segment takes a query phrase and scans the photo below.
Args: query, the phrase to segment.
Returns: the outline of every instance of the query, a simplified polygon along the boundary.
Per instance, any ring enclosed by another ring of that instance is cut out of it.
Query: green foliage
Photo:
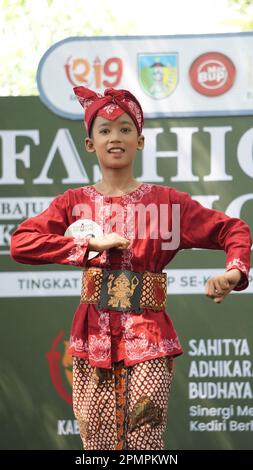
[[[229,3],[234,6],[236,6],[243,14],[247,9],[252,3],[252,0],[229,0]]]
[[[227,21],[227,24],[234,25],[232,26],[237,26],[240,30],[241,31],[252,31],[253,29],[253,4],[252,0],[228,0],[228,4],[232,9],[236,15],[233,19]]]
[[[71,36],[127,35],[138,33],[139,22],[145,22],[145,15],[150,12],[156,22],[156,6],[159,15],[166,14],[166,8],[159,11],[157,0],[152,5],[144,0],[139,0],[138,4],[143,1],[143,18],[139,17],[134,10],[135,0],[125,3],[118,0],[0,0],[0,95],[38,95],[35,77],[39,61],[47,49],[57,42]],[[228,7],[226,24],[235,26],[238,31],[253,31],[253,0],[227,0]],[[124,14],[124,8],[133,9],[133,18],[130,22]],[[173,0],[169,1],[173,8]]]
[[[35,77],[39,60],[48,48],[55,43],[67,37],[73,36],[124,35],[131,33],[134,23],[125,22],[122,14],[122,21],[116,20],[109,3],[101,0],[0,0],[0,35],[1,39],[0,58],[0,95],[38,95]]]

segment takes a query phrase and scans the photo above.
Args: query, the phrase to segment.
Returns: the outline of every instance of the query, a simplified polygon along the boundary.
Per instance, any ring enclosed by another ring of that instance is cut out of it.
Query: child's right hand
[[[89,240],[88,249],[89,251],[93,251],[102,252],[102,251],[110,249],[110,248],[125,249],[129,246],[130,242],[131,241],[125,238],[124,238],[117,233],[113,232],[108,234],[101,237],[90,238]]]

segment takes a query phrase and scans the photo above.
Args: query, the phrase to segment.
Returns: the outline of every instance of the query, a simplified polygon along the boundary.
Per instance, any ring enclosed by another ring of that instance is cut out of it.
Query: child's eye
[[[100,132],[102,135],[105,135],[109,133],[109,129],[101,129]]]
[[[121,132],[126,133],[128,133],[132,130],[129,128],[123,128],[122,127]]]

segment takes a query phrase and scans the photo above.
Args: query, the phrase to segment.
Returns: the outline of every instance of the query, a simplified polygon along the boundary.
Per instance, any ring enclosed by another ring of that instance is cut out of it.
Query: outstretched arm
[[[191,248],[204,248],[216,250],[224,250],[226,253],[226,275],[218,276],[209,281],[207,288],[207,292],[214,296],[214,290],[226,289],[239,291],[245,289],[248,285],[248,277],[250,265],[250,257],[252,240],[248,225],[241,219],[229,217],[222,212],[205,208],[186,193],[178,192],[173,189],[173,202],[180,204],[181,221],[180,238],[180,249]],[[239,271],[242,276],[238,279],[239,275],[229,274],[231,271]],[[227,282],[233,287],[227,287]]]
[[[242,276],[240,271],[237,269],[231,269],[231,270],[219,275],[213,277],[208,280],[205,287],[205,292],[206,296],[214,300],[215,303],[221,303],[223,300],[240,282]]]

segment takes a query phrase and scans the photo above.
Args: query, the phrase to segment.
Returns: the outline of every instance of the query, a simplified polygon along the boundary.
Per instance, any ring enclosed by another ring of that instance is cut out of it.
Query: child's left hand
[[[237,269],[232,269],[223,274],[215,276],[209,279],[206,284],[205,289],[205,295],[213,299],[215,303],[221,303],[225,297],[225,296],[229,294],[239,282],[241,278],[241,272]]]

